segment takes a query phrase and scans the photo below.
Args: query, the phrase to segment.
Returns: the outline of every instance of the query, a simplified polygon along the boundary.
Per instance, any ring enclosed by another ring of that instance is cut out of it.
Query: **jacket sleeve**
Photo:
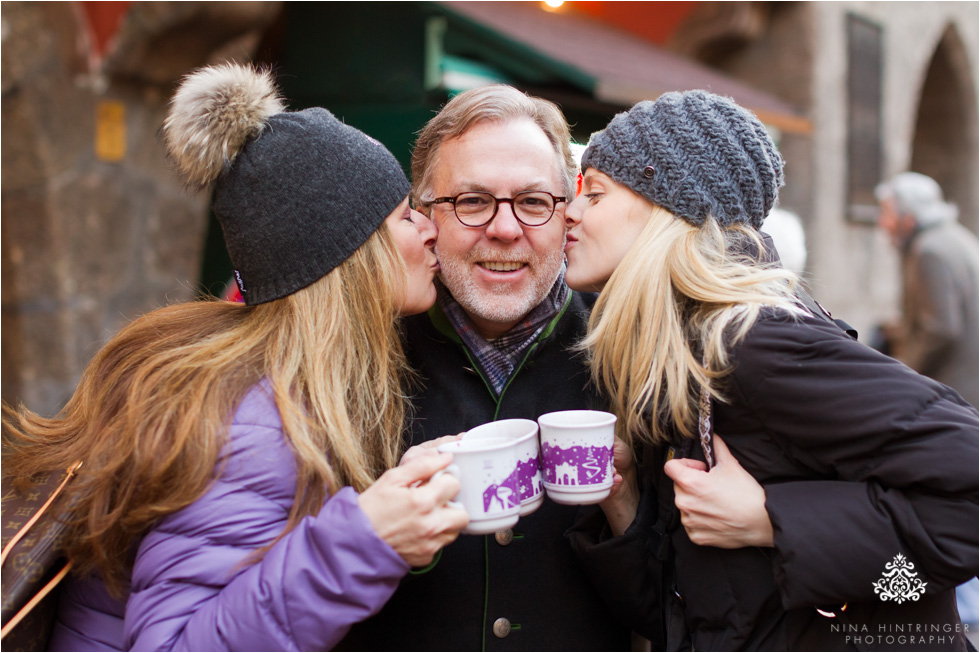
[[[977,574],[978,528],[978,423],[976,411],[951,390],[854,341],[829,324],[808,316],[797,321],[788,316],[759,320],[736,353],[735,401],[745,401],[768,437],[780,447],[788,459],[809,469],[794,480],[770,479],[765,483],[767,507],[774,530],[774,571],[785,608],[875,600],[874,584],[897,554],[906,555],[930,593],[946,589]]]
[[[166,518],[143,538],[136,556],[125,620],[125,641],[132,650],[328,650],[344,636],[351,625],[377,612],[393,593],[409,566],[377,535],[359,506],[356,492],[346,487],[329,498],[317,516],[307,516],[255,562],[255,551],[273,541],[285,527],[295,488],[295,462],[279,428],[270,425],[232,425],[231,452],[219,465],[220,476],[197,502]]]

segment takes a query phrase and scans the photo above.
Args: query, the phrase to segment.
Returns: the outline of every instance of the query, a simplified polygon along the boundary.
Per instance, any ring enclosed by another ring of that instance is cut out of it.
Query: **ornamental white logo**
[[[891,562],[886,564],[886,570],[880,580],[873,584],[875,592],[882,601],[892,600],[900,604],[907,600],[916,601],[924,594],[927,583],[919,580],[914,569],[914,564],[899,553]]]

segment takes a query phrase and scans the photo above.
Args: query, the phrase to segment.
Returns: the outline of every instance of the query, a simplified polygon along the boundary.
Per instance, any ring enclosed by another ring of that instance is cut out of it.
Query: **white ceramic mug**
[[[517,448],[518,486],[521,505],[520,516],[530,515],[543,503],[545,490],[543,486],[538,438],[538,425],[535,421],[526,419],[506,419],[480,425],[463,434],[461,440],[491,439],[500,438],[511,440]]]
[[[560,504],[591,504],[600,502],[608,496],[613,482],[613,450],[616,416],[607,412],[587,410],[570,410],[549,413],[539,417],[544,486],[549,498]]]
[[[521,507],[518,488],[517,449],[514,441],[504,438],[477,438],[468,440],[462,439],[438,446],[438,451],[453,454],[453,461],[444,471],[451,474],[460,482],[460,490],[454,500],[465,509],[470,519],[469,525],[462,532],[472,534],[487,534],[510,528],[517,523]]]

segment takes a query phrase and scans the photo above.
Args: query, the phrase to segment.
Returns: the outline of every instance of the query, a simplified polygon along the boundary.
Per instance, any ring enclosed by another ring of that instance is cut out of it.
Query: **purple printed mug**
[[[549,498],[557,503],[575,505],[598,503],[608,496],[613,482],[613,450],[616,416],[608,412],[585,410],[570,410],[549,413],[539,417],[544,486]]]
[[[472,534],[489,534],[512,527],[517,523],[521,507],[518,483],[517,449],[514,441],[504,438],[488,438],[484,439],[462,439],[438,446],[438,451],[453,453],[453,461],[444,471],[459,479],[460,491],[454,499],[469,515],[470,523],[462,532]]]
[[[515,418],[486,423],[471,429],[462,435],[462,440],[504,438],[512,441],[517,448],[518,488],[521,505],[520,516],[530,515],[543,503],[545,491],[543,486],[538,436],[538,424],[532,420]]]

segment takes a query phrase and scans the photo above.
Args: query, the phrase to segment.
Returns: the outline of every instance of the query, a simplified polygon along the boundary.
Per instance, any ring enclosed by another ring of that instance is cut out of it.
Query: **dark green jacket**
[[[481,536],[463,535],[443,551],[428,571],[409,575],[380,614],[356,626],[340,647],[347,650],[467,650],[514,651],[630,650],[630,630],[616,622],[589,583],[563,534],[576,518],[579,508],[546,501],[534,514],[521,518],[511,534]],[[597,407],[597,401],[583,357],[570,348],[583,337],[594,296],[572,293],[570,301],[534,344],[497,399],[438,306],[427,314],[405,319],[406,352],[413,366],[420,374],[425,387],[414,396],[413,445],[501,418],[535,418],[550,411]],[[511,627],[506,629],[500,619],[507,619]]]

